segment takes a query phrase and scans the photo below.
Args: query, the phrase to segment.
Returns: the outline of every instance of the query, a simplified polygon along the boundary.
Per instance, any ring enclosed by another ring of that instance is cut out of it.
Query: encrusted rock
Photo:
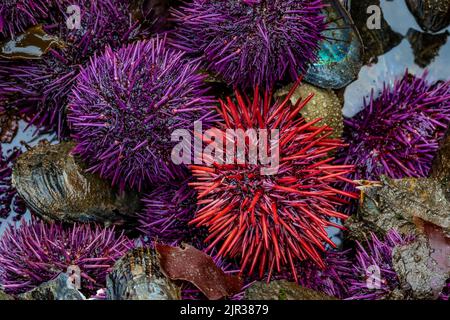
[[[271,281],[270,283],[262,282],[257,282],[250,286],[245,292],[245,299],[248,300],[338,300],[335,298],[308,288],[302,287],[295,283],[284,280],[280,280],[278,281]]]
[[[450,201],[446,196],[442,183],[436,179],[425,178],[419,179],[390,179],[382,176],[380,184],[376,184],[372,186],[361,187],[362,193],[362,200],[358,209],[357,218],[353,219],[346,223],[350,230],[355,230],[359,225],[351,225],[361,221],[376,232],[385,233],[393,228],[404,234],[412,233],[417,234],[418,232],[415,219],[420,219],[427,222],[442,228],[444,233],[448,236],[450,235]]]
[[[45,219],[52,219],[67,222],[97,222],[107,224],[122,225],[127,222],[132,221],[135,213],[139,208],[139,195],[120,191],[111,187],[109,182],[85,171],[82,163],[70,153],[75,144],[68,142],[64,142],[56,145],[51,145],[47,143],[41,143],[36,147],[22,154],[17,160],[13,169],[13,183],[19,194],[33,211]]]
[[[109,275],[107,279],[107,300],[179,300],[181,295],[179,287],[162,273],[157,255],[153,249],[147,248],[138,248],[128,252],[126,255],[116,262],[113,270]]]
[[[15,299],[11,296],[1,291],[0,292],[0,301],[9,300],[13,300]]]

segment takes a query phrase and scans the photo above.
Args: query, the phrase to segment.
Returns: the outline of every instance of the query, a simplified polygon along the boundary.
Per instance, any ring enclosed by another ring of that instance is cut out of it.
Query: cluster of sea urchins
[[[98,226],[80,225],[74,225],[67,229],[57,223],[49,224],[34,219],[30,222],[22,221],[18,228],[11,227],[6,230],[0,240],[0,288],[8,293],[22,293],[56,277],[60,272],[66,272],[69,266],[76,266],[80,268],[81,274],[81,287],[89,293],[91,293],[105,285],[106,276],[118,258],[133,247],[133,242],[123,235],[116,235],[115,229],[104,229]]]
[[[323,3],[319,0],[304,0],[300,1],[292,0],[281,1],[277,0],[195,0],[178,9],[172,9],[172,16],[177,25],[174,37],[174,45],[189,52],[202,54],[209,70],[218,74],[228,83],[238,87],[261,85],[271,86],[277,81],[289,76],[294,79],[306,71],[308,63],[315,59],[322,37],[321,33],[326,27],[322,13]]]
[[[201,165],[191,165],[192,174],[197,180],[191,184],[198,192],[198,210],[195,218],[189,223],[208,228],[210,234],[206,240],[211,242],[209,248],[217,247],[219,257],[241,257],[241,271],[248,270],[250,275],[256,269],[260,277],[268,270],[269,278],[274,270],[280,272],[283,266],[289,266],[296,281],[297,277],[295,265],[298,261],[310,259],[320,266],[324,266],[321,254],[325,249],[324,243],[335,246],[327,234],[326,228],[330,226],[343,227],[329,220],[332,218],[346,219],[346,215],[337,210],[340,205],[347,203],[347,198],[356,198],[355,194],[335,188],[337,182],[352,182],[344,177],[353,171],[353,165],[333,165],[334,158],[328,154],[335,149],[344,146],[340,140],[328,138],[333,130],[327,126],[315,126],[320,119],[308,123],[299,115],[299,111],[308,103],[312,96],[304,100],[299,100],[295,106],[290,105],[290,98],[298,85],[295,85],[284,99],[273,102],[271,94],[267,91],[261,96],[257,87],[252,100],[236,90],[236,101],[228,98],[226,102],[221,101],[218,110],[223,120],[222,129],[240,129],[245,130],[254,128],[267,129],[271,135],[274,129],[279,130],[279,143],[269,143],[271,155],[279,158],[279,165],[276,174],[261,169],[267,166],[259,160],[238,165],[237,158],[233,159],[235,164],[213,162],[213,166]],[[245,146],[247,155],[252,143],[256,143],[255,139],[246,139]],[[277,145],[280,153],[273,154]],[[264,139],[262,134],[259,139]]]
[[[407,73],[401,78],[396,80],[392,86],[385,85],[379,96],[375,96],[373,91],[368,102],[364,100],[364,109],[353,118],[345,120],[344,139],[348,144],[348,148],[343,149],[342,163],[355,165],[356,171],[350,176],[355,179],[378,180],[381,175],[386,175],[392,178],[417,177],[426,177],[431,167],[432,161],[439,147],[439,142],[445,134],[450,121],[450,82],[438,82],[431,85],[426,79],[426,74],[420,78]]]
[[[71,27],[65,24],[71,19],[71,13],[66,12],[67,6],[60,5],[53,9],[52,17],[48,22],[42,25],[42,31],[48,35],[57,37],[59,41],[51,46],[47,53],[41,59],[23,60],[0,60],[0,95],[14,96],[14,104],[19,108],[20,112],[28,117],[32,123],[39,127],[44,126],[52,129],[57,128],[61,136],[65,130],[65,117],[64,110],[67,104],[68,94],[76,81],[81,66],[87,63],[94,53],[103,51],[105,46],[117,47],[136,39],[144,34],[148,34],[148,30],[143,29],[141,23],[130,15],[131,3],[121,0],[101,0],[97,1],[83,0],[70,1],[70,5],[79,6],[82,16],[79,21],[80,25]]]
[[[207,89],[204,84],[205,75],[199,74],[198,63],[186,60],[183,52],[168,47],[164,38],[157,38],[146,41],[140,41],[115,51],[108,47],[103,55],[94,57],[91,62],[81,73],[70,100],[68,119],[73,137],[77,143],[74,152],[82,156],[90,165],[89,170],[111,180],[114,185],[134,187],[140,190],[146,182],[151,183],[166,182],[175,179],[183,174],[183,167],[174,163],[171,158],[171,135],[176,130],[193,130],[194,121],[202,121],[205,126],[213,120],[212,107],[213,99],[206,95]]]

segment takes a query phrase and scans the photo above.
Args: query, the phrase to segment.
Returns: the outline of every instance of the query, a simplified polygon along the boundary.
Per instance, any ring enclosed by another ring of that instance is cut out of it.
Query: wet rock
[[[270,283],[262,282],[257,282],[251,285],[245,292],[245,299],[248,300],[338,300],[335,298],[308,288],[302,287],[295,283],[284,280],[280,280],[278,281],[271,281]]]
[[[44,283],[34,289],[19,295],[19,299],[24,300],[85,300],[86,298],[79,291],[72,287],[68,286],[69,278],[67,274],[61,273],[58,277],[50,281]]]
[[[327,125],[334,129],[333,134],[329,138],[339,138],[342,136],[343,128],[343,124],[342,105],[339,99],[333,90],[318,88],[307,83],[302,83],[296,90],[292,96],[291,102],[294,106],[299,99],[305,100],[310,94],[314,94],[312,100],[299,112],[307,121],[311,121],[321,117],[323,119],[316,125]],[[292,86],[288,86],[283,88],[276,93],[277,96],[285,96],[289,91]]]
[[[445,234],[450,235],[450,199],[447,198],[442,184],[438,180],[425,178],[419,179],[390,179],[382,176],[380,184],[360,188],[362,192],[362,199],[359,206],[356,221],[362,222],[372,229],[376,232],[384,233],[393,228],[404,234],[412,233],[417,234],[418,230],[415,224],[417,218],[442,228]],[[351,231],[358,227],[353,218],[349,224],[345,223]]]
[[[317,61],[311,64],[305,76],[305,81],[322,88],[340,89],[346,86],[356,78],[362,66],[363,46],[360,36],[349,14],[338,0],[326,0],[327,6],[323,9],[324,13],[327,17],[328,27],[323,33],[325,39],[321,43]]]
[[[134,220],[134,213],[139,210],[139,202],[138,195],[117,190],[111,187],[109,182],[100,178],[96,175],[85,172],[83,164],[70,153],[75,144],[68,142],[64,142],[56,145],[50,145],[46,143],[41,143],[34,148],[22,154],[17,160],[13,169],[13,184],[30,209],[43,218],[69,222],[96,222],[108,225],[123,225]]]
[[[107,279],[107,299],[112,300],[179,300],[181,295],[179,287],[162,273],[157,255],[154,250],[147,248],[139,248],[128,252],[125,256],[115,263],[114,269],[109,275]]]
[[[433,258],[434,251],[429,244],[428,240],[424,237],[419,237],[417,240],[407,245],[395,247],[393,250],[393,266],[398,276],[402,291],[408,292],[408,296],[412,299],[436,299],[446,283],[446,279],[450,276],[450,264],[449,260],[444,266]],[[450,260],[450,253],[447,245],[446,259]]]
[[[384,18],[382,11],[381,14],[380,29],[369,29],[367,23],[368,19],[372,15],[367,13],[367,9],[372,5],[378,6],[380,8],[380,0],[358,0],[356,1],[352,1],[350,8],[350,13],[361,36],[364,47],[364,55],[363,59],[364,63],[372,62],[376,62],[376,57],[377,57],[389,51],[396,46],[402,41],[403,37],[400,33],[394,32]]]
[[[412,47],[415,58],[414,60],[416,64],[422,68],[427,67],[435,58],[439,54],[440,48],[446,44],[449,33],[447,32],[435,35],[427,33],[423,33],[413,29],[409,29],[407,36],[408,40]]]
[[[0,301],[10,300],[14,300],[15,299],[11,296],[1,291],[0,292]]]
[[[406,3],[409,9],[414,16],[417,22],[424,31],[434,32],[438,32],[449,26],[450,22],[450,0],[406,0]]]

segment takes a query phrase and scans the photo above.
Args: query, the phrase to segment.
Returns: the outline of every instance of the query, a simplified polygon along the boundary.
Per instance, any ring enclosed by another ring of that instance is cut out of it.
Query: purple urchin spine
[[[371,238],[366,241],[364,245],[359,242],[356,243],[356,261],[353,267],[353,274],[355,275],[351,282],[349,289],[349,300],[377,300],[382,298],[387,295],[398,286],[399,282],[397,274],[393,268],[392,259],[392,252],[394,247],[404,245],[409,243],[413,240],[413,236],[403,236],[393,229],[386,234],[385,238],[380,240],[375,234],[371,233]],[[368,285],[370,280],[371,286]]]
[[[0,239],[0,286],[5,292],[15,294],[22,293],[56,277],[60,272],[65,272],[69,266],[76,266],[80,268],[82,290],[92,293],[96,290],[105,286],[106,276],[116,260],[120,258],[125,252],[134,246],[133,242],[122,234],[116,236],[114,228],[106,229],[98,226],[80,225],[76,224],[65,230],[61,224],[48,224],[33,219],[31,222],[21,221],[21,225],[16,228],[10,226],[4,233]]]
[[[445,134],[450,122],[450,82],[440,82],[432,84],[426,81],[426,73],[421,77],[411,76],[407,70],[403,77],[395,81],[392,87],[385,85],[380,95],[376,98],[372,90],[369,102],[364,101],[364,109],[353,118],[345,120],[344,139],[349,146],[343,150],[340,162],[356,165],[356,171],[349,176],[353,179],[378,180],[381,175],[386,175],[391,178],[418,177],[426,177],[429,173],[434,158],[439,147],[439,142]]]
[[[140,41],[114,52],[111,48],[107,48],[103,56],[95,56],[87,67],[81,73],[70,100],[68,120],[77,144],[74,152],[84,158],[90,165],[89,170],[111,180],[113,185],[119,185],[122,189],[127,186],[141,190],[144,184],[166,182],[183,175],[184,167],[173,163],[171,157],[171,147],[176,144],[170,140],[174,130],[192,130],[194,121],[201,121],[205,128],[214,121],[213,98],[206,95],[208,89],[204,84],[205,75],[199,74],[199,63],[185,60],[183,52],[168,47],[164,38],[157,37],[148,41]]]
[[[180,8],[172,10],[172,18],[178,26],[174,34],[173,45],[188,52],[202,54],[209,70],[218,74],[228,83],[241,87],[253,87],[257,85],[263,85],[270,87],[277,81],[282,79],[287,75],[296,80],[299,74],[305,73],[309,62],[315,61],[321,38],[321,32],[327,27],[321,12],[323,5],[321,0],[289,0],[285,1],[273,0],[194,0]]]
[[[324,263],[326,268],[320,268],[316,265],[310,262],[303,263],[298,267],[299,281],[300,285],[326,294],[341,299],[348,297],[348,289],[351,281],[354,277],[353,271],[352,269],[353,263],[350,256],[350,250],[343,251],[329,250],[325,253]]]
[[[193,218],[196,208],[195,191],[188,186],[188,180],[183,181],[169,182],[158,187],[144,197],[143,201],[145,209],[138,214],[139,224],[138,229],[147,237],[149,241],[158,241],[169,244],[179,244],[183,241],[186,241],[193,231],[193,228],[188,226],[188,222]]]

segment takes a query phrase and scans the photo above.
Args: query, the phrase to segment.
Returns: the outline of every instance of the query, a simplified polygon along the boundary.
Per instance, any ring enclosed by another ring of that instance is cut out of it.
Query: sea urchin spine
[[[212,241],[209,249],[221,244],[218,249],[218,256],[241,257],[241,272],[248,268],[250,275],[256,268],[261,276],[269,270],[269,279],[275,267],[279,273],[284,265],[289,265],[297,281],[295,263],[300,260],[311,259],[320,266],[324,266],[320,252],[325,250],[324,243],[335,246],[326,233],[326,226],[343,227],[330,221],[330,217],[344,219],[348,216],[336,210],[339,206],[348,202],[347,198],[357,198],[355,194],[335,188],[337,182],[352,183],[343,177],[353,171],[353,165],[333,165],[334,158],[329,156],[330,151],[343,146],[341,140],[329,138],[333,130],[327,126],[315,127],[320,118],[309,123],[299,116],[299,112],[310,100],[312,96],[297,102],[295,106],[290,105],[290,99],[298,83],[291,90],[286,98],[273,102],[271,93],[267,91],[261,96],[257,87],[254,93],[253,100],[236,90],[236,103],[229,97],[226,102],[220,101],[219,113],[224,121],[222,129],[241,129],[245,130],[254,128],[279,129],[279,169],[276,175],[261,175],[261,163],[253,164],[234,164],[192,165],[191,169],[196,181],[190,184],[198,191],[198,202],[199,208],[191,224],[208,227],[210,233],[205,242]],[[250,146],[246,140],[247,153]]]
[[[198,52],[202,54],[210,70],[219,74],[228,83],[242,87],[249,87],[257,85],[272,86],[277,81],[289,74],[294,80],[307,69],[308,63],[315,59],[322,37],[321,32],[327,27],[321,10],[324,6],[321,0],[195,0],[178,9],[172,9],[172,19],[179,25],[174,35],[174,45],[189,52]]]

